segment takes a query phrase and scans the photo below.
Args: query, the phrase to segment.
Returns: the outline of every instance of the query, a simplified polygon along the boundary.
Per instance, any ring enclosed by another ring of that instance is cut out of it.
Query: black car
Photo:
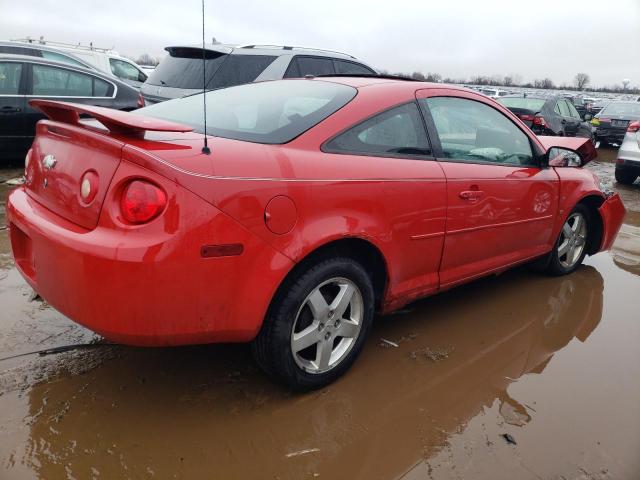
[[[63,63],[30,56],[3,54],[0,57],[0,159],[16,159],[24,156],[30,147],[35,133],[35,126],[38,120],[44,118],[43,114],[29,105],[28,100],[36,98],[45,98],[112,108],[129,111],[143,106],[143,99],[137,90],[111,76],[92,70]]]
[[[565,136],[572,136],[589,138],[593,139],[592,130],[588,122],[584,121],[570,100],[560,96],[545,97],[518,95],[510,95],[496,100],[514,113],[538,135]],[[588,114],[586,120],[591,118]]]
[[[640,120],[640,103],[636,102],[612,102],[607,105],[590,121],[595,128],[595,139],[603,145],[614,143],[620,144],[624,138],[630,123],[630,122]]]

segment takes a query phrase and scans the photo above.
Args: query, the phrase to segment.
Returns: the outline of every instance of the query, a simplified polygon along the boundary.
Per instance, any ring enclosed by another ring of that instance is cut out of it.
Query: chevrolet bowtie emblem
[[[57,161],[54,155],[50,154],[47,154],[42,160],[42,164],[44,169],[48,171],[56,167]]]

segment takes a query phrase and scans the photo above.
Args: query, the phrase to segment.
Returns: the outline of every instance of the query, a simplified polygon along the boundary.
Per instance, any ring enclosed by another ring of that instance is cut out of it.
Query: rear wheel
[[[276,296],[258,336],[253,343],[253,351],[257,362],[271,377],[297,390],[309,390],[322,387],[341,376],[351,365],[361,350],[374,314],[374,292],[370,278],[362,266],[354,260],[340,257],[323,260],[304,271],[299,272],[285,283]]]
[[[617,182],[627,185],[633,184],[637,177],[635,173],[616,168],[615,173],[615,178]]]
[[[585,206],[579,203],[574,209],[567,218],[558,236],[554,249],[550,254],[547,270],[551,275],[564,275],[573,272],[582,262],[586,254],[586,246],[589,233],[590,223],[590,214],[589,209]]]

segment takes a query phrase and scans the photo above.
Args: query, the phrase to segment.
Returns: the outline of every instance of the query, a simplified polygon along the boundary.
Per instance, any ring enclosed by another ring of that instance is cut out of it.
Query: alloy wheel
[[[345,359],[355,344],[362,328],[364,311],[362,295],[357,285],[349,279],[337,277],[323,282],[311,291],[298,310],[293,325],[291,335],[291,350],[296,364],[308,373],[317,374],[326,372],[334,368]]]
[[[573,267],[580,259],[586,244],[587,230],[587,225],[586,220],[582,214],[578,212],[574,212],[569,217],[563,226],[561,234],[558,243],[557,249],[559,262],[564,268],[569,269]]]

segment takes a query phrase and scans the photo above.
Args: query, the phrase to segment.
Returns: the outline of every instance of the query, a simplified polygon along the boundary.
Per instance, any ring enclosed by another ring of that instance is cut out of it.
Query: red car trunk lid
[[[26,175],[26,192],[41,204],[60,216],[85,228],[92,229],[96,226],[109,184],[120,162],[123,143],[105,135],[75,126],[41,120],[37,127],[37,134],[31,149]],[[98,190],[91,192],[91,196],[95,195],[90,202],[86,203],[81,195],[82,179],[87,172],[93,172],[97,177],[97,182],[93,181],[93,188]]]

